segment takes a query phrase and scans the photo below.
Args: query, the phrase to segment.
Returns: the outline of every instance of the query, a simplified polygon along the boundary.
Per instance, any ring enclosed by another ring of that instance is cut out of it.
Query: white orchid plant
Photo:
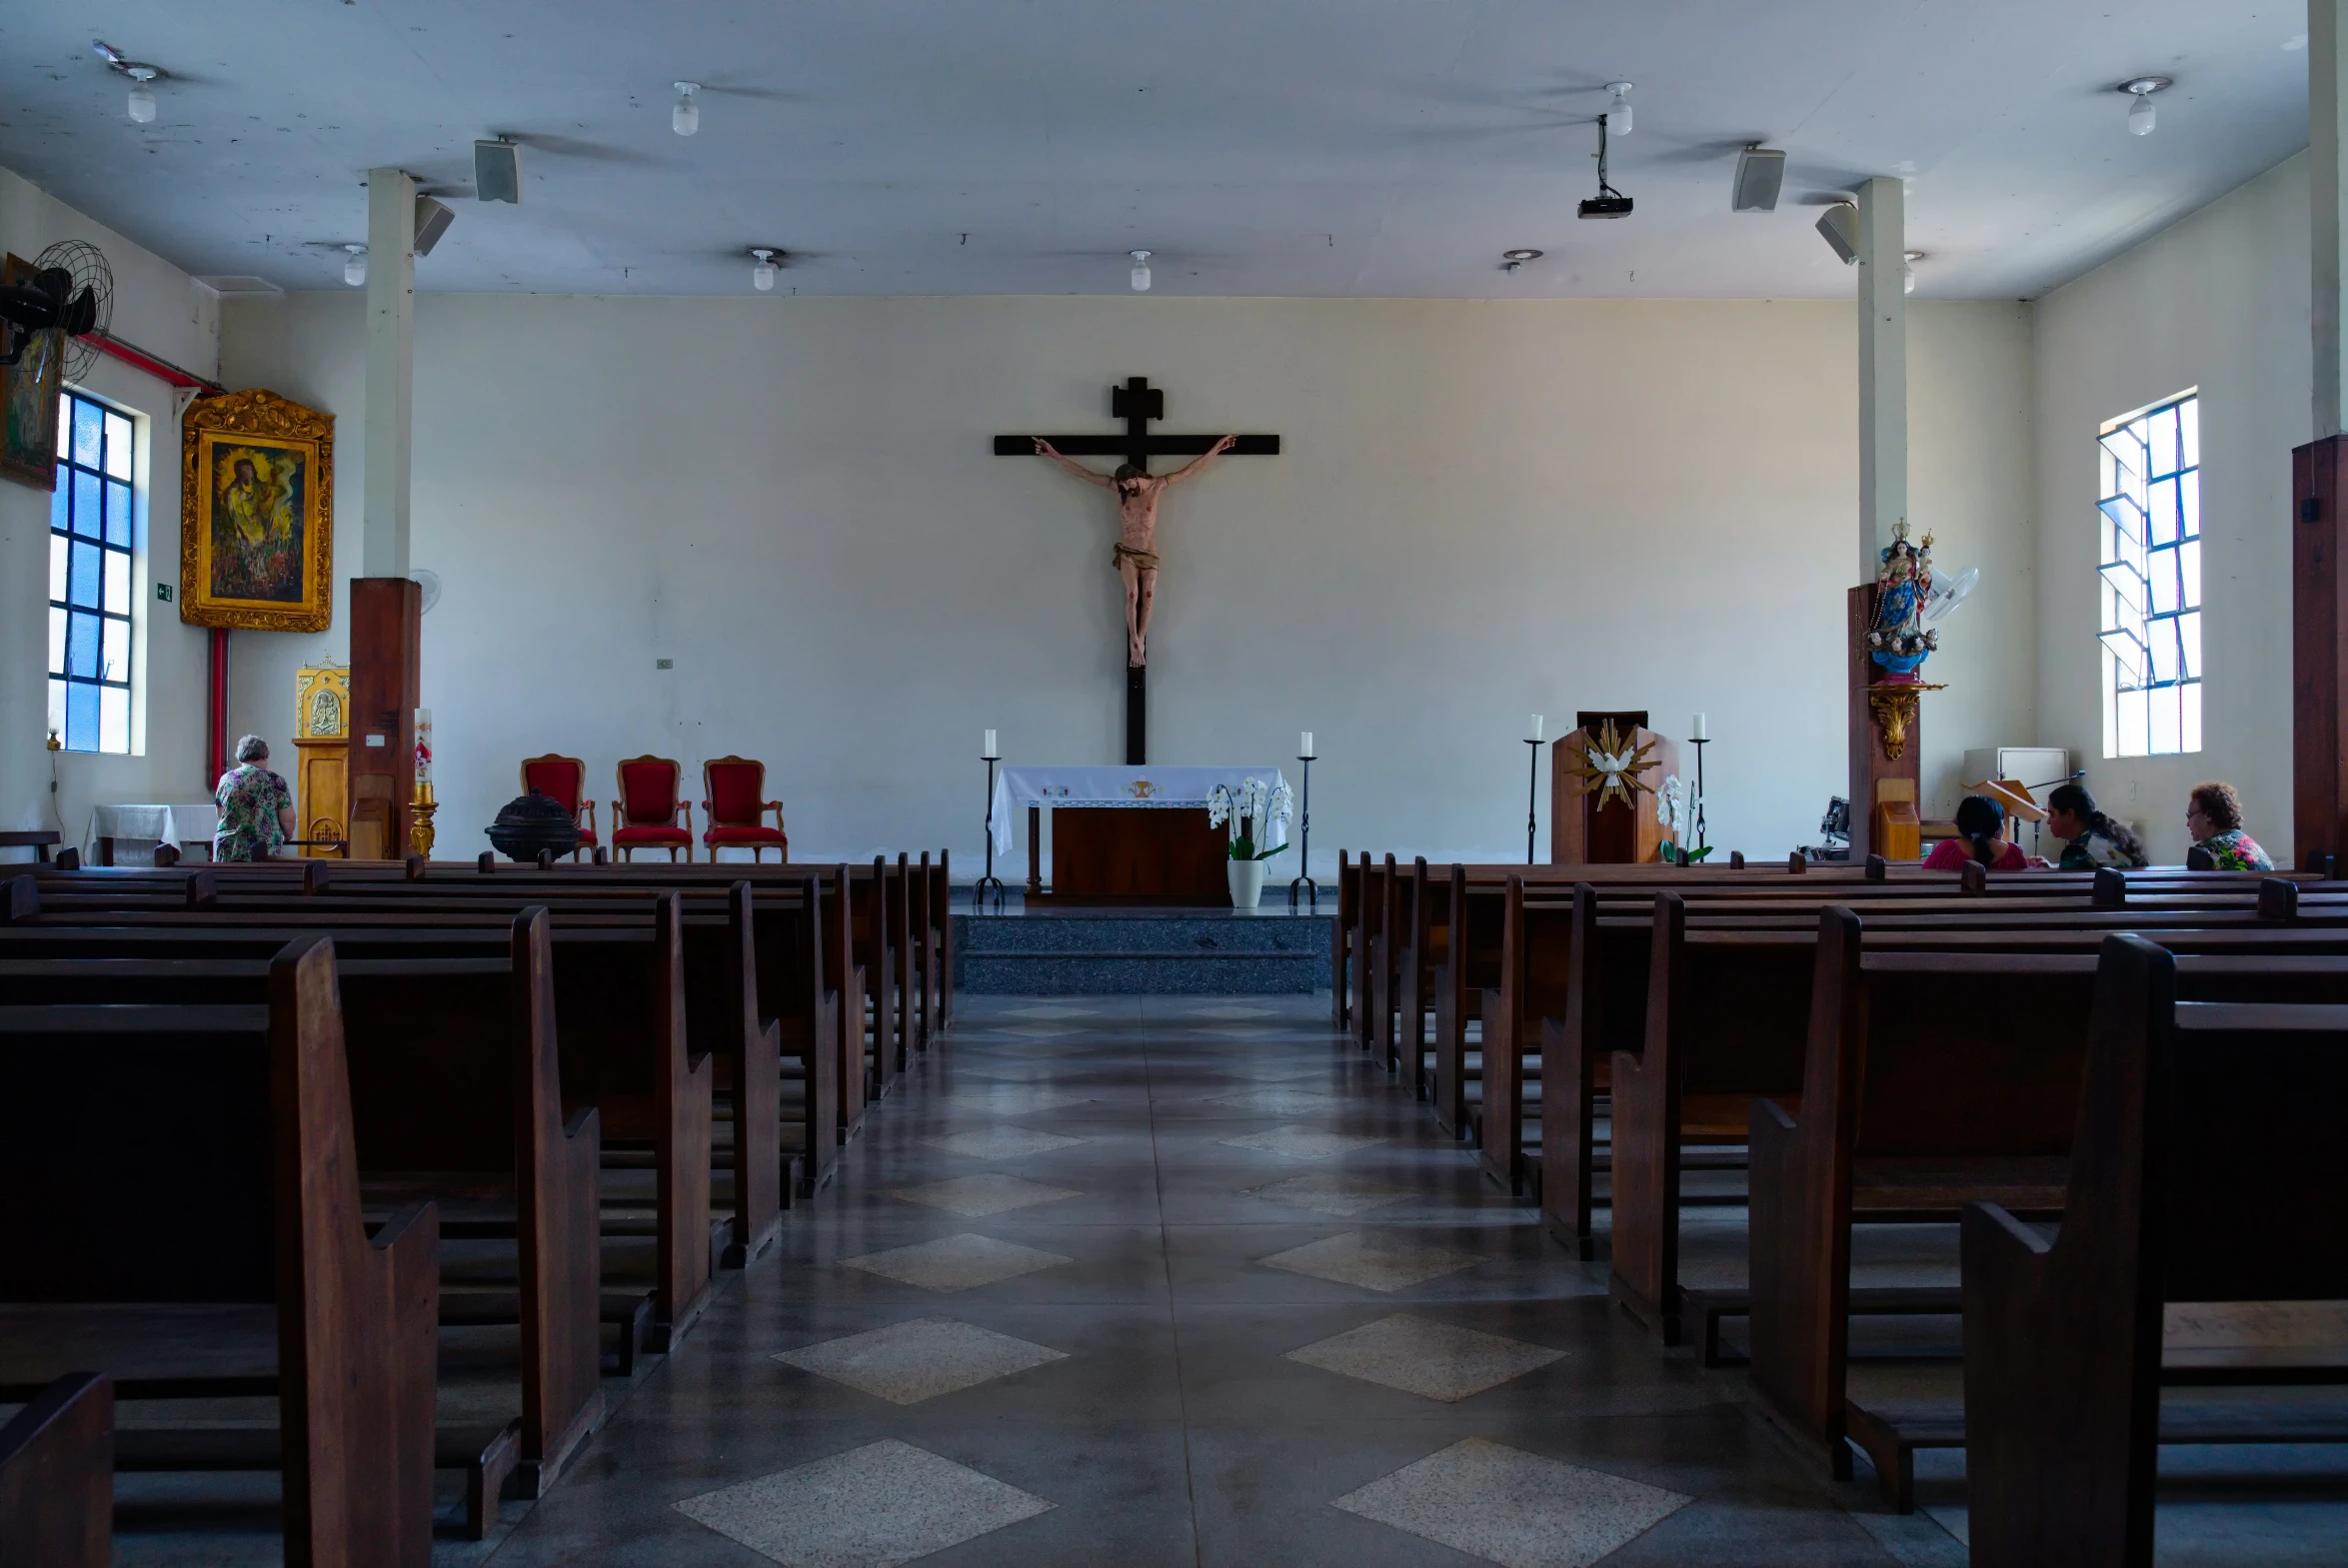
[[[1688,841],[1694,836],[1694,823],[1697,805],[1693,781],[1667,775],[1657,794],[1657,815],[1663,838],[1659,853],[1665,863],[1693,864],[1708,855],[1711,847],[1691,848]]]
[[[1235,860],[1265,860],[1286,847],[1284,840],[1269,847],[1259,847],[1259,843],[1283,837],[1280,831],[1290,818],[1293,797],[1284,778],[1268,786],[1255,778],[1246,778],[1236,790],[1218,783],[1208,793],[1209,824],[1226,827],[1228,834],[1228,858]]]

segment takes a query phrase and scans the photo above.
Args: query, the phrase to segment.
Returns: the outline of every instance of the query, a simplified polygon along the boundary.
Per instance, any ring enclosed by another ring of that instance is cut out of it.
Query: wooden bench
[[[313,937],[291,943],[273,960],[268,1007],[0,1007],[0,1180],[44,1201],[0,1206],[0,1399],[32,1400],[67,1372],[103,1371],[123,1399],[275,1394],[287,1560],[394,1568],[430,1564],[438,1262],[437,1210],[428,1202],[401,1212],[369,1239],[362,1210],[331,941]]]
[[[112,1553],[113,1398],[111,1381],[102,1373],[75,1372],[59,1376],[0,1430],[0,1562],[36,1568],[110,1568]]]
[[[2180,1002],[2179,960],[2142,938],[2112,936],[2101,956],[2063,1226],[2050,1242],[1994,1202],[1968,1204],[1961,1224],[1966,1363],[1962,1409],[1873,1418],[1894,1447],[1876,1460],[1907,1469],[1919,1441],[1965,1446],[1972,1559],[1978,1563],[2150,1563],[2154,1538],[2154,1448],[2157,1443],[2348,1442],[2348,1403],[2162,1400],[2162,1384],[2348,1382],[2348,1147],[2339,1136],[2339,1110],[2348,1103],[2348,1006]]]

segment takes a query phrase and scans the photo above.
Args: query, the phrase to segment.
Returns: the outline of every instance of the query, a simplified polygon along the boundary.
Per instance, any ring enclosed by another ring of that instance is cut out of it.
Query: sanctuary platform
[[[1025,905],[1017,891],[1008,895],[1000,914],[990,900],[984,913],[971,913],[968,888],[957,887],[954,896],[955,984],[972,993],[1047,995],[1221,995],[1313,992],[1328,985],[1334,894],[1324,891],[1318,914],[1288,911],[1283,890],[1266,889],[1263,906],[1254,910],[1200,907],[1082,907]]]

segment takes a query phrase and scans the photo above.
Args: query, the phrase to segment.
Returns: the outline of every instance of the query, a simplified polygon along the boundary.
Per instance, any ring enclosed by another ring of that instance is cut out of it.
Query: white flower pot
[[[1227,861],[1229,891],[1232,905],[1236,908],[1254,908],[1258,906],[1265,874],[1266,861],[1234,859]]]

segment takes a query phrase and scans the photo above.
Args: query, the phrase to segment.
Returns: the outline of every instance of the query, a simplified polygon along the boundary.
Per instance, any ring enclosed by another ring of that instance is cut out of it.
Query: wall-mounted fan
[[[63,351],[63,375],[70,380],[83,377],[101,353],[97,339],[109,326],[113,285],[110,267],[101,252],[84,242],[70,241],[51,245],[36,258],[34,275],[28,283],[0,288],[0,324],[5,330],[0,346],[0,364],[17,365],[37,334],[54,333]]]
[[[1950,575],[1936,575],[1931,589],[1919,614],[1920,623],[1927,626],[1935,625],[1967,598],[1978,582],[1980,575],[1979,568],[1967,568]]]
[[[420,614],[428,613],[437,603],[442,593],[442,583],[437,573],[429,569],[413,569],[406,575],[420,586]]]

